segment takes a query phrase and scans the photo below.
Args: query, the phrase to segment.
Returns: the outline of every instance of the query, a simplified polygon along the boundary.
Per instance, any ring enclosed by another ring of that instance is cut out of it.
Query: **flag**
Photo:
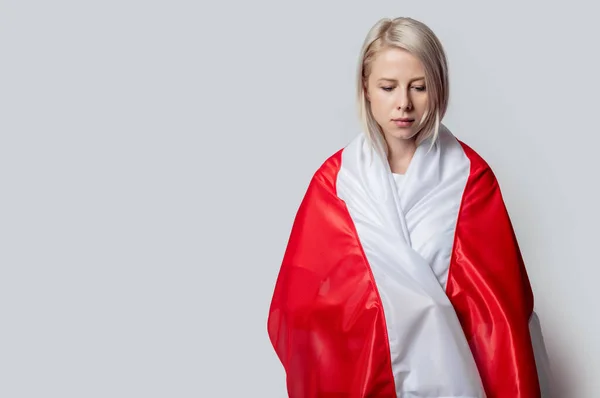
[[[433,145],[430,138],[418,146],[400,185],[388,165],[362,133],[326,160],[314,174],[296,215],[275,286],[269,312],[267,329],[271,343],[285,370],[288,395],[292,398],[441,397],[535,398],[541,396],[536,357],[530,327],[536,319],[532,292],[523,260],[498,183],[489,165],[471,148],[457,138],[442,124],[440,133]]]

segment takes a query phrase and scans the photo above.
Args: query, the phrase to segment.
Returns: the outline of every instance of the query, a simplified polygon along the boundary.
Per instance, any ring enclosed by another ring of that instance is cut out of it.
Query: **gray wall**
[[[542,3],[417,2],[387,1],[269,2],[113,1],[1,1],[0,8],[0,397],[285,397],[284,373],[267,339],[266,321],[272,290],[296,210],[311,176],[321,162],[358,133],[354,104],[354,71],[360,45],[370,26],[381,17],[412,16],[430,25],[445,45],[451,66],[451,105],[444,123],[485,158],[497,173],[526,261],[561,397],[588,398],[600,395],[600,322],[598,318],[598,226],[600,222],[598,179],[598,107],[599,71],[597,6],[590,2]]]

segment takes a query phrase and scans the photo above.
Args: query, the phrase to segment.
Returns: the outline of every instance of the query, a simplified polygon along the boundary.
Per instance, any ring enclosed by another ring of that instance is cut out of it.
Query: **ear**
[[[369,102],[370,102],[370,98],[368,88],[367,82],[363,79],[363,88],[365,95],[366,100]]]

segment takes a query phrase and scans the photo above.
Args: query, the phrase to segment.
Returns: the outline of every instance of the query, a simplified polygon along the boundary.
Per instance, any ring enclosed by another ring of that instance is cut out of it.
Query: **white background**
[[[590,2],[463,2],[343,1],[311,2],[102,1],[0,1],[0,396],[8,398],[32,397],[286,397],[283,371],[268,341],[266,322],[271,295],[294,216],[313,171],[358,133],[354,103],[354,76],[359,49],[369,28],[381,17],[411,16],[426,23],[437,33],[446,48],[451,70],[451,105],[444,123],[491,164],[500,182],[528,268],[561,398],[592,398],[600,395],[600,322],[598,316],[599,143],[597,121],[599,100],[598,9]]]

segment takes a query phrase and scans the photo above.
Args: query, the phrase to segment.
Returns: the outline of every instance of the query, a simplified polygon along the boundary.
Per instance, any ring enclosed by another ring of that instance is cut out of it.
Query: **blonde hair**
[[[447,59],[442,44],[432,30],[423,23],[408,17],[400,17],[393,19],[385,18],[378,21],[369,31],[362,47],[359,59],[357,75],[357,96],[359,116],[361,126],[368,139],[376,149],[383,151],[387,154],[388,148],[381,130],[372,113],[366,94],[366,82],[369,76],[371,63],[381,50],[389,48],[399,48],[408,51],[422,62],[425,70],[425,81],[428,93],[428,103],[426,111],[419,125],[420,127],[416,137],[417,146],[431,136],[433,147],[439,134],[440,125],[447,109],[449,97],[449,85]]]

